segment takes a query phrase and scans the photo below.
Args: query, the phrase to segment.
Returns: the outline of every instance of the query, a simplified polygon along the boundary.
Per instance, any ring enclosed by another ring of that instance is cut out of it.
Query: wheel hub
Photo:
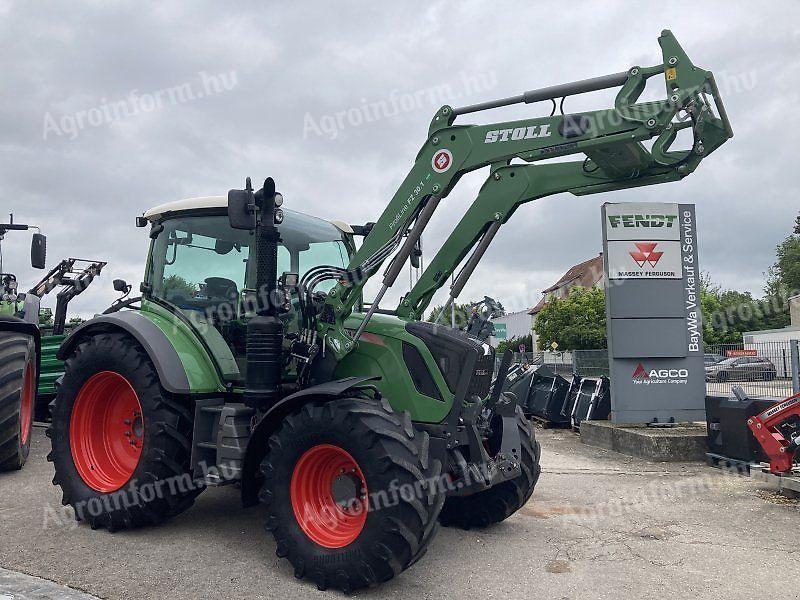
[[[295,517],[303,532],[313,541],[321,546],[333,549],[345,547],[358,538],[366,522],[368,508],[366,482],[363,474],[353,457],[342,448],[328,444],[321,444],[308,449],[296,463],[290,483],[290,496]]]
[[[120,373],[104,371],[94,375],[85,382],[78,394],[73,406],[70,425],[70,444],[73,461],[80,476],[89,487],[99,492],[112,492],[124,486],[132,476],[139,462],[144,440],[144,424],[140,402],[131,384]]]

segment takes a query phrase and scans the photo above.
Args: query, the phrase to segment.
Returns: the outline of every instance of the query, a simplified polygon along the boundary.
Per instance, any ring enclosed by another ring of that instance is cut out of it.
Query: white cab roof
[[[167,214],[170,213],[201,209],[228,209],[227,197],[223,196],[208,196],[206,197],[198,197],[185,199],[162,204],[152,208],[146,211],[143,216],[149,220],[154,221]],[[342,232],[352,234],[353,230],[349,225],[341,221],[329,221]]]

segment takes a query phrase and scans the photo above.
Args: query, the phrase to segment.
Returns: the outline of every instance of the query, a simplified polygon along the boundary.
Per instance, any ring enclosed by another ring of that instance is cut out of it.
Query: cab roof
[[[146,211],[143,216],[151,222],[158,220],[173,213],[203,209],[228,209],[227,197],[223,196],[205,196],[185,199],[166,203],[156,206]],[[340,221],[328,221],[343,232],[352,234],[354,230],[347,224]]]

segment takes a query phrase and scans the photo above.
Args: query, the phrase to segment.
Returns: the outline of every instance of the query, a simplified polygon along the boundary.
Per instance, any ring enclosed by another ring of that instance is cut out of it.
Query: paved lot
[[[544,448],[544,472],[532,502],[507,522],[483,532],[442,529],[425,558],[397,579],[384,587],[356,594],[366,598],[462,598],[629,599],[701,598],[733,600],[760,597],[796,597],[800,568],[797,533],[800,522],[800,505],[763,489],[748,479],[724,475],[701,464],[653,464],[584,446],[570,432],[549,430],[538,432]],[[112,534],[75,525],[62,511],[59,491],[51,485],[52,466],[44,460],[48,443],[41,429],[35,430],[31,460],[22,472],[0,475],[0,567],[44,578],[106,599],[221,598],[301,598],[341,596],[338,592],[318,592],[313,584],[296,581],[287,562],[275,558],[273,541],[262,530],[259,508],[240,510],[235,489],[213,489],[204,493],[188,513],[160,528]],[[13,574],[0,570],[0,593],[20,599],[60,598],[58,589],[13,580]]]

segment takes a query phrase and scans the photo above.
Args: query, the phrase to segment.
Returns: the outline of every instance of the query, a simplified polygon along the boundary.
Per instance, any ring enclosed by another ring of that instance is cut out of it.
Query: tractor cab
[[[240,373],[245,371],[246,319],[254,315],[256,304],[256,265],[253,234],[249,231],[231,228],[229,220],[227,198],[220,196],[184,200],[155,207],[144,214],[145,220],[151,224],[151,248],[143,286],[148,299],[164,303],[177,310],[190,321],[212,347],[219,348],[220,336],[233,355]],[[348,227],[286,209],[281,227],[281,239],[277,251],[278,273],[303,275],[310,269],[321,264],[346,267],[355,248]],[[293,306],[281,316],[287,332],[297,331],[298,298],[294,294],[289,300]],[[336,282],[331,282],[319,290],[324,292]]]

